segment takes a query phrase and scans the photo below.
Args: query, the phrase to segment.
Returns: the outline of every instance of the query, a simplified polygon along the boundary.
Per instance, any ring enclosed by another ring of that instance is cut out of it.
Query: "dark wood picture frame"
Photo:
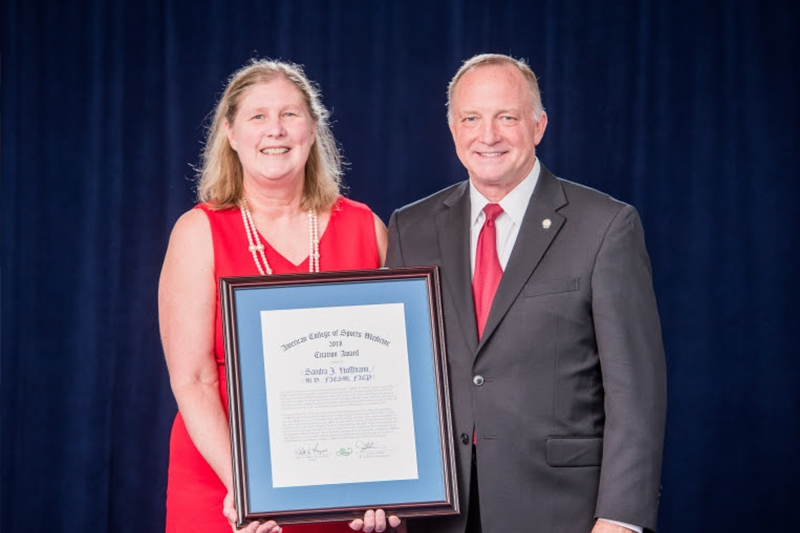
[[[228,277],[219,279],[224,338],[235,502],[239,528],[252,521],[272,519],[281,524],[345,521],[363,516],[364,510],[381,508],[402,518],[459,513],[451,412],[443,324],[440,279],[438,266],[249,277]],[[280,312],[308,307],[331,308],[402,302],[408,343],[409,386],[412,392],[415,453],[420,465],[417,479],[385,480],[306,487],[274,487],[270,473],[262,466],[271,460],[268,439],[263,438],[264,426],[269,437],[265,384],[261,390],[266,374],[263,349],[259,339],[261,324],[258,317],[267,309]],[[252,377],[261,370],[260,381]]]

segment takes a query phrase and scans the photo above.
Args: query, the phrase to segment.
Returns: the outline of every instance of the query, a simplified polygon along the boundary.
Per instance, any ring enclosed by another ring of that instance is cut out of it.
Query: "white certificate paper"
[[[404,311],[403,303],[261,311],[261,319],[273,487],[287,487],[414,479],[418,478]]]

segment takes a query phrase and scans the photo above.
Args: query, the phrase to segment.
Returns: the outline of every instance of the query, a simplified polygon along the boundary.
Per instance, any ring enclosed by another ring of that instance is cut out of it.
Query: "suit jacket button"
[[[460,437],[462,444],[466,445],[470,443],[470,439],[468,434],[464,433],[462,433]]]
[[[483,376],[479,375],[475,375],[473,378],[473,382],[475,386],[481,386],[483,385],[485,381]]]

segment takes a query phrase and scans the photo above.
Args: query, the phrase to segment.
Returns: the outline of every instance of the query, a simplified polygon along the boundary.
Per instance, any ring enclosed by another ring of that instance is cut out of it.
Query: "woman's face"
[[[316,125],[307,108],[302,93],[294,84],[281,76],[271,81],[254,85],[245,90],[232,124],[226,122],[225,126],[230,145],[237,153],[243,169],[245,180],[255,180],[257,184],[263,180],[277,181],[284,180],[293,183],[297,179],[303,180],[305,165],[311,148],[315,140]]]

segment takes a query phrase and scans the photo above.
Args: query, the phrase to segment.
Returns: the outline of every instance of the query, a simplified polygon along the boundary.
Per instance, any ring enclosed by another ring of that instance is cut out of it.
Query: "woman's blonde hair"
[[[342,157],[329,125],[329,112],[322,103],[320,89],[308,79],[300,65],[281,61],[263,59],[259,60],[254,59],[231,76],[215,110],[213,121],[208,130],[199,170],[197,194],[199,202],[208,202],[216,209],[225,209],[239,204],[243,198],[243,170],[237,154],[230,145],[225,130],[225,123],[233,124],[244,92],[251,86],[281,77],[294,84],[301,92],[308,110],[316,125],[315,141],[311,148],[305,167],[305,175],[301,208],[322,211],[331,207],[340,194],[342,170]]]

